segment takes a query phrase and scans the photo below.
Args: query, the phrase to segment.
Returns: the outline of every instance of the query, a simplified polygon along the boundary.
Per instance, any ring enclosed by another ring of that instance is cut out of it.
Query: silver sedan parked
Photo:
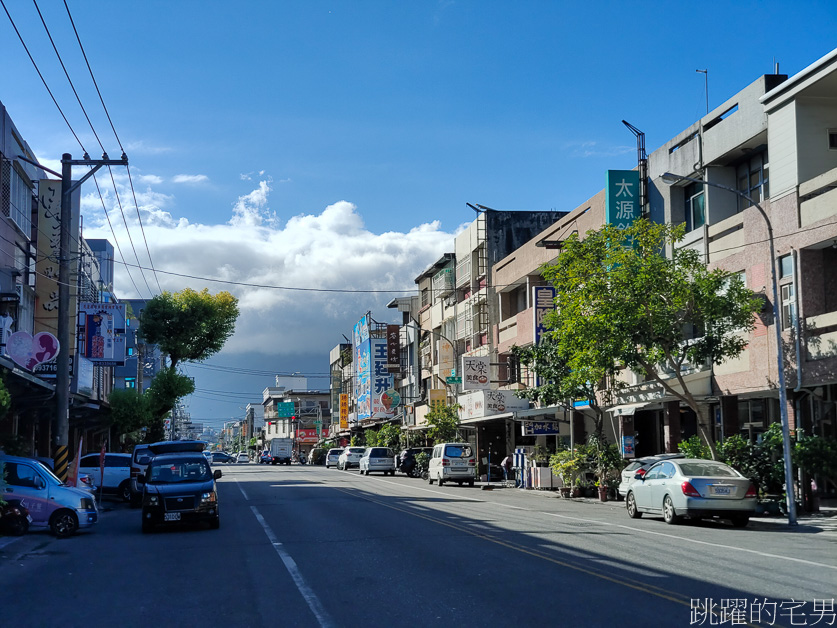
[[[756,488],[750,480],[728,465],[716,461],[700,459],[677,459],[658,462],[643,475],[637,475],[626,496],[626,508],[630,518],[639,518],[645,513],[662,515],[666,523],[675,524],[683,517],[694,518],[718,518],[730,520],[735,527],[745,527],[755,510],[757,498]]]
[[[359,470],[361,475],[379,471],[386,475],[395,475],[395,470],[394,453],[392,449],[381,447],[368,447],[361,457],[359,463]]]

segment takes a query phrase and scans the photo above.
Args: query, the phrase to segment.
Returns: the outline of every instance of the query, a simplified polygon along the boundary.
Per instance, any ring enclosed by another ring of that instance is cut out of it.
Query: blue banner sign
[[[606,222],[622,229],[631,226],[636,218],[640,216],[641,209],[640,205],[639,172],[634,170],[607,170],[606,200]]]
[[[542,336],[545,334],[548,329],[544,323],[544,319],[547,314],[554,309],[555,288],[551,286],[533,286],[534,338],[534,344],[538,345]]]

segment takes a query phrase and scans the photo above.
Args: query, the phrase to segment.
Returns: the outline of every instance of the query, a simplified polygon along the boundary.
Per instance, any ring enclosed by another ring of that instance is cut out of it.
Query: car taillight
[[[472,458],[468,460],[468,464],[472,466],[475,466],[475,460],[476,459]]]
[[[745,498],[757,497],[757,490],[755,485],[751,483],[745,495]]]
[[[689,481],[684,481],[681,485],[681,489],[684,495],[694,497],[701,497],[700,493],[697,491]]]
[[[442,461],[442,466],[450,466],[450,461],[446,459],[443,458]]]

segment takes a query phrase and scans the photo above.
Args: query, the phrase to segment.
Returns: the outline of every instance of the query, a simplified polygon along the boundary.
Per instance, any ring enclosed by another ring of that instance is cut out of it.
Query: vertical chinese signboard
[[[440,339],[438,342],[438,351],[439,359],[440,375],[443,379],[454,375],[455,361],[453,345],[445,339]]]
[[[363,316],[353,328],[353,342],[355,373],[355,397],[357,405],[357,417],[359,421],[370,418],[371,414],[371,351],[367,316]]]
[[[61,223],[61,181],[44,179],[39,181],[38,196],[38,220],[36,274],[36,309],[34,319],[34,329],[36,333],[41,332],[57,333],[58,325],[58,287]],[[78,188],[72,195],[70,200],[71,204],[69,232],[70,249],[68,253],[71,260],[77,260],[79,255],[78,247],[80,194]],[[72,281],[70,287],[69,315],[75,316],[77,309],[77,283]],[[67,349],[70,356],[75,355],[76,339],[75,324],[70,324],[70,345]]]
[[[438,406],[442,406],[446,404],[446,393],[445,389],[431,389],[429,392],[429,403],[431,411],[436,409]]]
[[[607,170],[606,200],[606,222],[623,229],[632,225],[635,219],[639,217],[641,209],[639,195],[639,172],[634,170]]]
[[[348,394],[342,392],[339,396],[339,421],[340,429],[343,430],[348,429]]]
[[[534,305],[533,309],[534,321],[534,344],[538,345],[547,328],[544,322],[545,316],[554,309],[555,288],[551,286],[535,286],[533,289],[533,301]]]
[[[387,369],[388,354],[387,340],[383,338],[374,338],[369,341],[372,355],[371,402],[371,416],[377,418],[392,418],[395,414],[395,408],[392,404],[393,400],[392,393],[393,377]],[[390,391],[389,395],[385,394]]]
[[[400,349],[400,329],[398,325],[386,325],[387,369],[390,373],[395,373],[400,372],[401,368]]]

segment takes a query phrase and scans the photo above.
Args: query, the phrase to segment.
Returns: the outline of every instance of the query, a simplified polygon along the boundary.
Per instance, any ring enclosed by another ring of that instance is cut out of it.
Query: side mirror
[[[216,481],[222,477],[222,473],[221,470],[215,470],[213,476]]]
[[[640,480],[644,481],[645,477],[645,474],[642,474],[638,473],[634,475],[634,479],[636,480]]]
[[[40,476],[36,476],[34,479],[34,485],[36,489],[43,489],[46,487],[46,483],[44,479]]]
[[[137,479],[137,482],[142,483],[146,483],[146,478],[144,474],[139,474],[136,479]]]

